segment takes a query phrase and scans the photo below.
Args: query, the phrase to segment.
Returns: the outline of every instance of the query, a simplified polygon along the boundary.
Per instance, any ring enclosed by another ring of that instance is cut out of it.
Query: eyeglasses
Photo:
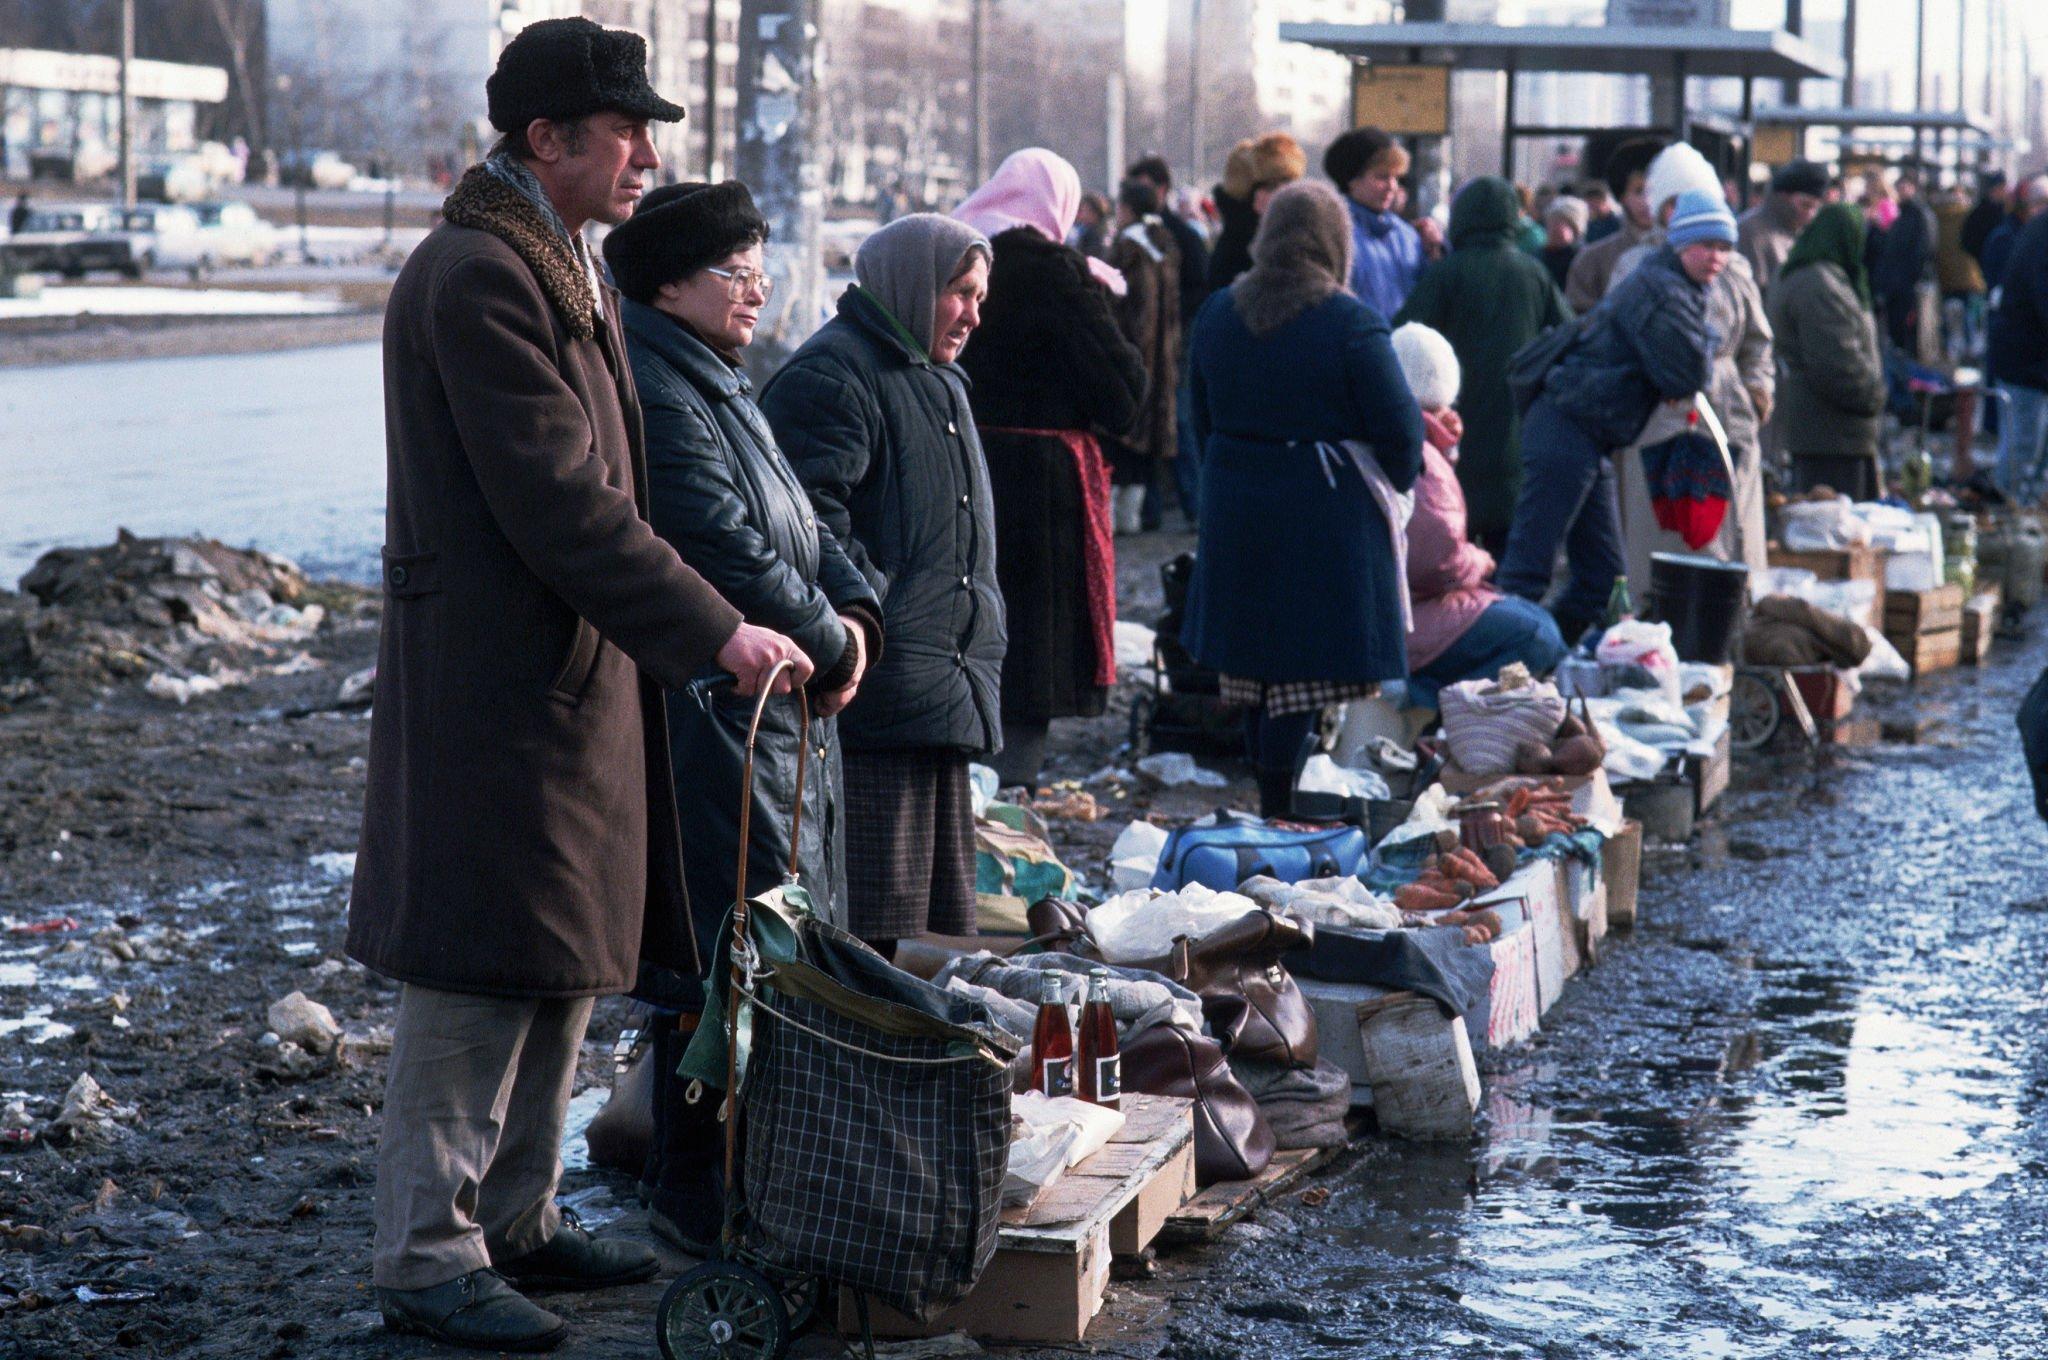
[[[774,280],[765,273],[749,269],[731,270],[707,266],[705,272],[722,277],[729,280],[728,299],[734,302],[743,301],[749,292],[757,290],[764,302],[772,298],[774,291]]]

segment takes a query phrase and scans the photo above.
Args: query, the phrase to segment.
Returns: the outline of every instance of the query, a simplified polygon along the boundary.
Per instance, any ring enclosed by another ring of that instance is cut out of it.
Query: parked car
[[[200,217],[190,207],[180,204],[143,204],[120,212],[114,235],[125,242],[128,253],[126,263],[117,267],[133,278],[155,269],[201,270],[205,261]]]
[[[278,256],[277,229],[245,202],[203,202],[191,206],[199,221],[201,268],[230,264],[258,266],[272,264]]]
[[[75,278],[93,269],[124,269],[129,259],[125,243],[117,244],[113,237],[116,210],[104,204],[81,205],[52,205],[33,209],[20,230],[7,238],[1,247],[9,264],[15,271],[53,273]]]

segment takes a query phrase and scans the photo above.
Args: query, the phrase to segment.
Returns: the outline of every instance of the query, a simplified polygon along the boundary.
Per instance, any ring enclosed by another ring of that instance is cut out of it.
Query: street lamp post
[[[289,105],[292,151],[292,170],[295,195],[295,208],[301,264],[311,263],[311,256],[308,235],[306,194],[309,171],[304,159],[302,110],[298,101],[291,99],[293,83],[290,74],[279,74],[275,79],[275,86],[279,94]]]

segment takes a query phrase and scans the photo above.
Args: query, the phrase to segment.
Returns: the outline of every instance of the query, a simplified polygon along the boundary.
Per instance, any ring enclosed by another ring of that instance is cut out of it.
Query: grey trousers
[[[408,984],[401,991],[388,1076],[374,1206],[373,1282],[378,1287],[407,1290],[431,1287],[532,1251],[549,1241],[561,1221],[553,1198],[560,1172],[559,1146],[593,999],[523,999],[446,992]]]

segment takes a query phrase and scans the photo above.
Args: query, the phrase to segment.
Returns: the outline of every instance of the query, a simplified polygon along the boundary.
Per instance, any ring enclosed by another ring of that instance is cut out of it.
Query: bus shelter
[[[1683,141],[1699,126],[1729,127],[1717,117],[1690,110],[1683,91],[1687,78],[1732,78],[1742,81],[1742,108],[1735,127],[1747,144],[1756,80],[1840,79],[1843,63],[1787,31],[1660,27],[1516,26],[1455,22],[1377,24],[1284,23],[1279,26],[1280,39],[1319,47],[1368,65],[1444,71],[1464,70],[1501,72],[1506,80],[1503,172],[1511,175],[1515,143],[1524,138],[1569,136],[1594,137],[1611,131],[1603,127],[1522,124],[1516,118],[1516,79],[1522,73],[1555,72],[1646,76],[1676,81],[1678,93],[1669,125],[1655,129]],[[1449,127],[1389,129],[1443,135]]]

